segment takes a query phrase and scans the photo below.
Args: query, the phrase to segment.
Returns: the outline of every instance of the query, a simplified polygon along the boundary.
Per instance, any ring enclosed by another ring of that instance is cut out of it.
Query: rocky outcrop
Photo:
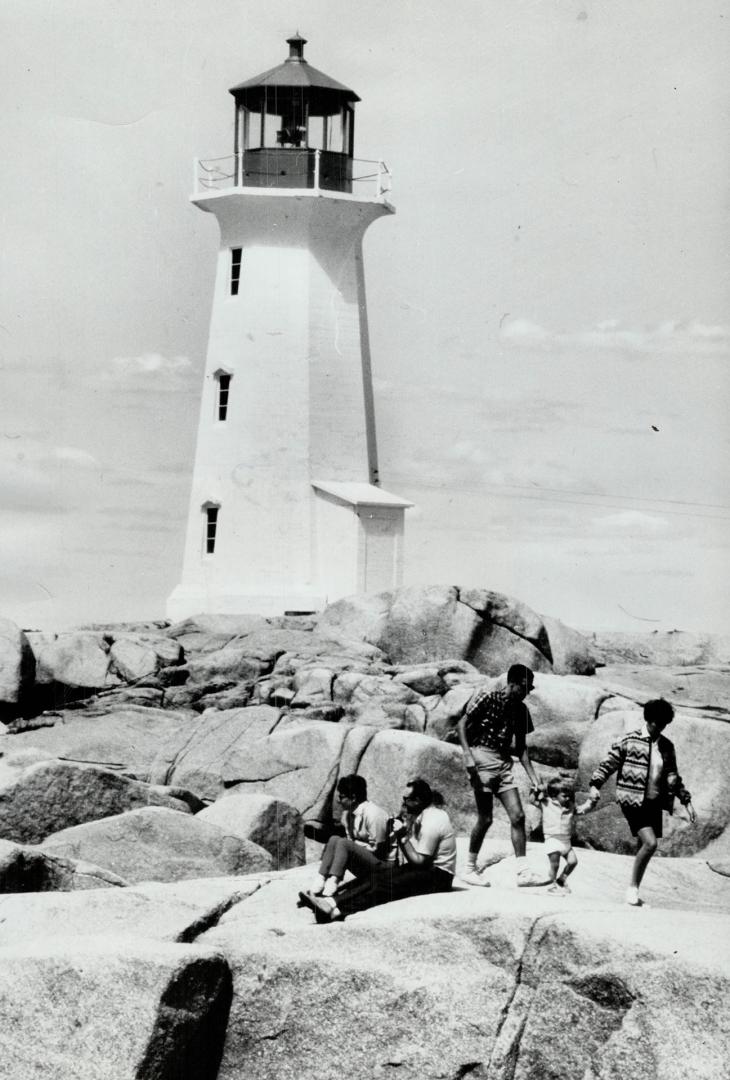
[[[18,755],[31,753],[37,759],[60,757],[82,764],[90,764],[115,769],[142,780],[149,780],[151,764],[161,747],[174,736],[183,734],[195,714],[181,711],[134,706],[111,709],[108,713],[91,705],[84,709],[37,717],[36,725],[12,734],[0,735],[0,753],[5,761],[12,762]]]
[[[4,723],[15,718],[35,681],[35,659],[27,635],[8,619],[0,618],[0,722]]]
[[[405,1078],[475,1076],[499,1080],[552,1077],[575,1080],[598,1075],[605,1080],[683,1080],[690,1059],[693,1075],[715,1080],[724,1074],[729,1035],[721,1006],[728,991],[728,949],[718,905],[728,904],[730,884],[695,860],[663,860],[651,865],[645,894],[652,905],[651,918],[621,906],[630,860],[587,852],[581,854],[572,897],[555,899],[543,890],[515,890],[513,865],[495,868],[492,888],[403,901],[350,918],[343,924],[317,928],[308,912],[295,912],[291,905],[294,879],[305,881],[305,870],[271,881],[227,914],[200,941],[226,953],[233,975],[233,997],[220,1079],[244,1075],[265,1080],[288,1077],[291,1062],[304,1080],[333,1080],[344,1073],[358,1080],[397,1073]]]
[[[0,839],[0,893],[33,893],[59,890],[66,891],[81,889],[99,889],[125,886],[127,882],[109,871],[82,861],[52,857],[31,846],[24,846]]]
[[[315,926],[310,912],[295,908],[296,892],[312,883],[314,866],[271,875],[137,885],[122,889],[0,897],[0,1006],[6,1019],[0,1045],[13,1079],[48,1074],[59,1080],[101,1076],[209,1080],[244,1076],[269,1080],[331,1080],[344,1074],[362,1080],[397,1072],[409,1080],[438,1075],[513,1080],[530,1077],[684,1080],[689,1060],[693,1077],[715,1080],[723,1075],[730,1045],[724,1006],[730,987],[726,921],[730,898],[730,881],[696,859],[653,860],[643,890],[651,909],[627,909],[622,902],[631,859],[581,850],[570,897],[553,897],[543,889],[516,890],[511,857],[491,868],[491,889],[457,888],[450,894],[401,901],[326,927]],[[529,845],[529,860],[536,869],[544,858],[540,845]]]
[[[691,633],[678,630],[640,633],[610,632],[592,632],[585,635],[606,664],[647,664],[672,667],[683,666],[710,665],[727,667],[730,663],[730,637],[720,635]]]
[[[245,794],[228,794],[197,814],[197,819],[217,826],[229,834],[251,841],[266,850],[272,857],[274,869],[281,870],[305,864],[305,844],[302,817],[295,808],[282,800],[267,795]]]
[[[138,807],[155,806],[190,814],[188,802],[171,795],[165,787],[129,779],[117,773],[91,766],[51,760],[19,767],[5,766],[0,774],[0,837],[21,843],[38,843],[50,835],[64,829]]]
[[[273,859],[264,849],[196,816],[186,815],[160,807],[150,807],[113,816],[57,832],[42,844],[43,853],[69,858],[88,860],[107,868],[130,882],[153,881],[177,881],[189,878],[242,874],[271,869]]]
[[[514,662],[523,662],[536,671],[589,674],[595,670],[596,656],[588,641],[555,620],[550,621],[558,659],[555,664],[550,631],[544,619],[522,602],[489,590],[454,586],[417,586],[371,596],[349,597],[329,606],[318,619],[319,633],[336,632],[354,640],[363,639],[383,650],[395,663],[415,663],[452,657],[468,660],[484,674],[497,675]]]
[[[62,933],[55,937],[0,948],[0,1009],[5,1020],[0,1030],[0,1058],[4,1074],[14,1080],[29,1080],[44,1076],[65,1080],[168,1078],[179,1080],[216,1080],[230,1000],[230,973],[224,958],[214,951],[197,947],[142,941],[65,937]]]

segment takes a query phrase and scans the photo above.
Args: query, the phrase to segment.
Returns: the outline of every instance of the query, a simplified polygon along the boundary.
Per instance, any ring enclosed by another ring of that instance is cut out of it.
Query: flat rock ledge
[[[0,1033],[0,1059],[14,1080],[27,1078],[173,1080],[328,1080],[345,1075],[360,1080],[396,1075],[407,1080],[474,1076],[486,1080],[685,1080],[690,1062],[692,1078],[719,1080],[727,1076],[730,1028],[726,1005],[730,984],[730,881],[699,859],[655,859],[643,891],[649,906],[634,910],[622,904],[630,858],[581,850],[571,896],[553,897],[544,889],[516,889],[513,858],[503,858],[490,869],[491,888],[457,888],[452,894],[401,901],[323,928],[295,904],[297,891],[311,883],[316,866],[252,875],[79,892],[0,895],[0,1001],[6,1021]],[[530,845],[529,858],[536,870],[545,865],[541,845]]]

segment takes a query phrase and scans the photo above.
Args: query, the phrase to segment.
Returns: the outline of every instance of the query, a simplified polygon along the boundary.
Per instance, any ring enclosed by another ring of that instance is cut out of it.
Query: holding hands
[[[588,798],[584,802],[579,805],[576,805],[576,814],[581,816],[595,808],[600,798],[599,791],[595,788],[591,787]]]

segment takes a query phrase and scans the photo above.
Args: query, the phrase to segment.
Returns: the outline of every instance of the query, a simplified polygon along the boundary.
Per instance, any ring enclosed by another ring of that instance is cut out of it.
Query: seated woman
[[[365,778],[357,774],[351,774],[340,778],[337,787],[339,800],[343,808],[341,821],[345,836],[335,835],[330,837],[323,851],[317,880],[311,894],[315,896],[331,896],[338,888],[347,870],[357,878],[367,875],[387,861],[389,841],[388,833],[389,821],[386,811],[367,799],[367,786]]]
[[[397,862],[381,863],[372,869],[367,879],[353,881],[339,888],[333,896],[300,893],[301,904],[311,907],[319,924],[339,920],[353,913],[406,897],[450,890],[455,872],[456,848],[454,833],[448,814],[441,808],[441,798],[424,779],[417,778],[407,783],[403,800],[403,821],[395,820],[392,834],[397,846]]]

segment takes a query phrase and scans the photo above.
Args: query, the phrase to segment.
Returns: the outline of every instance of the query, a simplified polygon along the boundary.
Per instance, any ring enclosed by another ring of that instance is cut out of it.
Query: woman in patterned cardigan
[[[641,728],[624,735],[614,743],[606,757],[596,768],[591,778],[589,799],[576,810],[580,815],[595,807],[600,798],[600,788],[613,773],[617,772],[616,797],[633,835],[640,843],[632,868],[631,882],[625,899],[631,906],[641,906],[639,888],[648,865],[657,848],[657,839],[662,837],[662,811],[672,813],[675,796],[686,807],[690,822],[697,820],[690,795],[678,774],[674,746],[662,733],[674,717],[673,706],[663,699],[654,699],[644,704],[644,723]]]

